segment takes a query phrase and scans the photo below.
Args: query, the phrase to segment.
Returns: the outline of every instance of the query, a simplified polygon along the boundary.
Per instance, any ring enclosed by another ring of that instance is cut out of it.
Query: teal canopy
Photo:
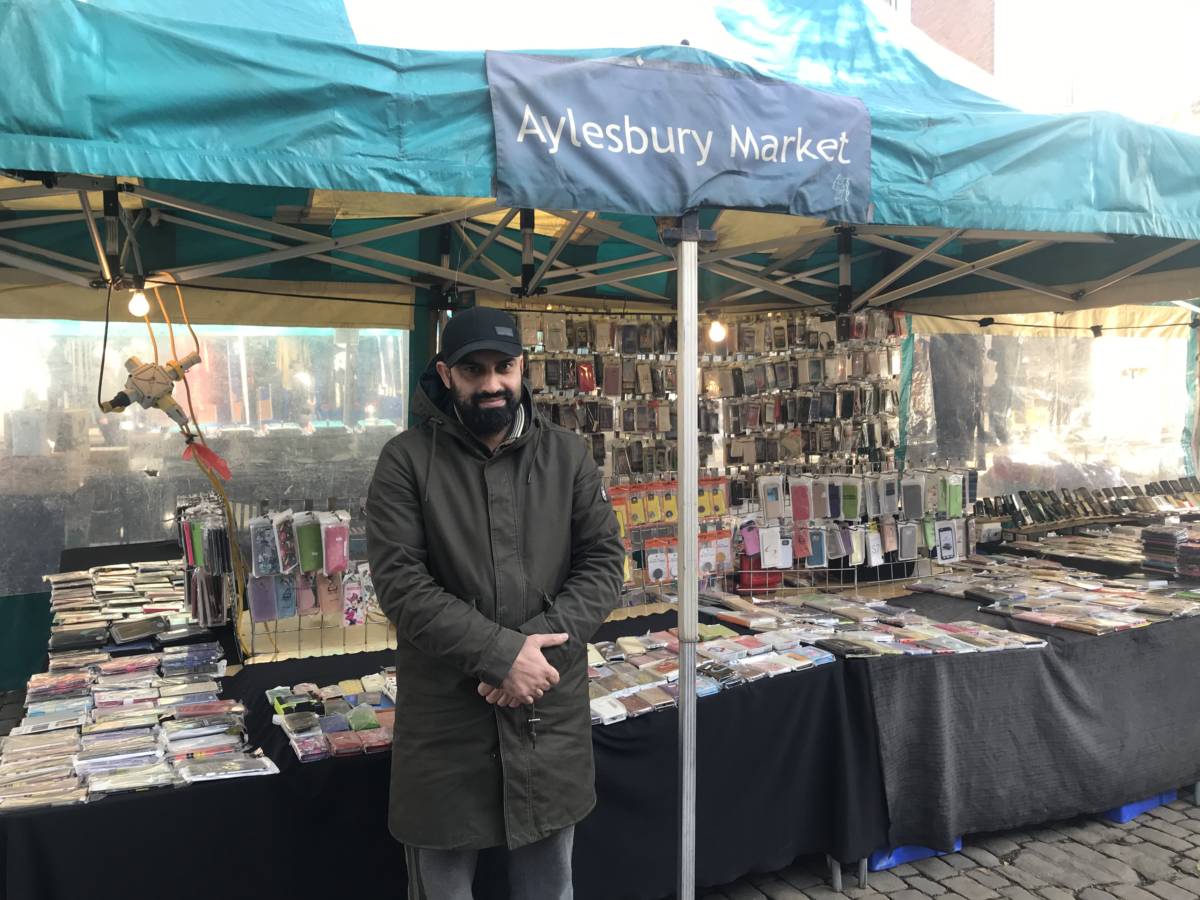
[[[334,0],[187,3],[183,0],[0,0],[0,173],[36,179],[49,172],[135,179],[139,188],[277,221],[290,221],[314,238],[344,236],[413,216],[452,210],[493,195],[494,136],[482,50],[438,49],[457,40],[453,15],[428,36],[417,26],[399,31],[430,50],[371,45],[372,29]],[[1200,264],[1200,229],[1200,138],[1102,113],[1051,116],[1022,113],[953,78],[909,26],[867,0],[766,0],[750,5],[704,1],[667,5],[688,12],[668,25],[706,48],[666,44],[663,22],[621,21],[633,49],[578,48],[591,32],[570,23],[482,4],[460,14],[493,17],[471,29],[549,53],[587,57],[638,55],[774,77],[862,99],[872,118],[872,200],[869,222],[855,223],[854,290],[867,291],[901,263],[941,242],[872,296],[880,300],[1029,308],[1067,304],[1179,299],[1195,296],[1191,268]],[[750,248],[709,263],[701,284],[703,303],[808,302],[730,275],[729,268],[762,269],[821,303],[833,298],[832,236],[823,223],[777,216],[721,213],[716,251]],[[669,298],[670,271],[646,272],[646,240],[659,244],[650,220],[605,216],[617,232],[578,224],[553,259],[560,270],[642,256],[622,285],[583,282],[571,296]],[[397,263],[395,257],[440,264],[443,251],[414,231],[370,245],[393,256],[348,271],[336,247],[321,261],[298,257],[240,270],[239,277],[327,285],[316,293],[337,294],[329,285],[411,282],[421,288],[445,275]],[[72,193],[30,201],[27,194],[6,196],[0,183],[0,234],[25,245],[6,249],[23,258],[38,246],[79,259],[87,258],[88,236],[78,224],[51,223],[16,234],[19,218],[44,218],[47,209],[79,209]],[[261,253],[233,238],[154,219],[143,248],[147,272]],[[506,296],[495,266],[515,273],[516,252],[499,241],[464,274]],[[570,215],[542,221],[536,249],[550,254]],[[954,264],[982,261],[991,274],[939,280]],[[455,228],[450,266],[474,254]],[[204,214],[176,207],[175,219],[209,221]],[[478,228],[496,221],[481,213],[458,221]],[[225,222],[230,231],[264,237],[252,226]],[[1115,275],[1122,277],[1097,298],[1085,296]],[[277,248],[299,237],[276,232]],[[147,195],[140,208],[161,206]]]

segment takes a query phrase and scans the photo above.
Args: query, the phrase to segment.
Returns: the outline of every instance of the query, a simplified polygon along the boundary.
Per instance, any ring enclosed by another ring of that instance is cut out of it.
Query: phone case
[[[277,618],[277,609],[276,590],[273,577],[251,577],[248,586],[250,614],[253,622],[271,621]]]
[[[790,483],[791,514],[793,519],[799,522],[806,522],[812,518],[811,505],[811,497],[812,483],[811,479],[800,479]]]
[[[749,555],[759,555],[761,552],[761,545],[757,523],[752,520],[743,524],[740,528],[740,532],[742,539],[744,552]]]

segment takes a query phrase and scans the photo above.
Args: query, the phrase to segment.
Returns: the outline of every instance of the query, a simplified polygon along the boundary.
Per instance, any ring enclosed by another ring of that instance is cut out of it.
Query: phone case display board
[[[345,510],[320,512],[266,511],[249,521],[246,528],[251,570],[247,585],[247,608],[239,622],[239,637],[251,658],[281,659],[396,647],[395,630],[379,609],[367,563],[349,558],[351,515]]]
[[[910,470],[903,475],[893,472],[788,471],[787,467],[765,475],[760,467],[745,472],[735,471],[729,478],[729,498],[737,557],[735,591],[753,596],[783,588],[814,584],[815,572],[827,572],[827,580],[865,577],[872,581],[911,578],[919,562],[923,571],[955,562],[972,554],[977,543],[972,490],[977,481],[970,470],[948,469]]]
[[[764,503],[761,525],[767,561],[756,548],[751,565],[779,571],[828,566],[827,537],[835,558],[877,566],[900,559],[899,485],[884,478],[889,493],[881,497],[856,474],[822,487],[820,511],[808,510],[797,527],[789,510],[789,475],[813,469],[876,473],[890,469],[898,436],[899,318],[878,310],[846,317],[842,323],[806,315],[762,314],[730,318],[725,341],[702,343],[698,421],[705,476],[699,490],[701,528],[697,565],[702,578],[717,578],[734,571],[742,519]],[[589,443],[596,461],[610,477],[610,493],[627,550],[626,605],[659,598],[678,575],[676,449],[677,322],[664,317],[522,312],[517,315],[527,355],[527,381],[539,409],[557,424],[578,431]],[[908,524],[902,531],[907,559],[913,561],[936,540],[917,541],[925,533]],[[847,522],[846,535],[825,533],[826,520]],[[961,548],[947,545],[946,554],[964,552],[969,537],[961,527]],[[810,520],[821,529],[813,553]],[[847,513],[841,513],[844,486]],[[837,509],[825,507],[831,495]]]

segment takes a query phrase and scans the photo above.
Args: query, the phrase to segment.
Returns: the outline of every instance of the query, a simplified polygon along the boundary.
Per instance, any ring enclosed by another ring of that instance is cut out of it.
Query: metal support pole
[[[78,196],[84,219],[101,271],[103,280],[106,284],[112,282],[113,275],[106,252],[104,242],[99,233],[95,220],[95,216],[90,205],[89,199],[86,191],[79,191]]]
[[[521,285],[519,292],[520,296],[528,296],[535,270],[534,261],[534,243],[535,213],[533,209],[523,208],[520,212],[520,218],[519,222],[522,238]]]
[[[837,231],[838,269],[838,282],[836,308],[836,336],[839,343],[849,340],[852,329],[850,312],[852,300],[852,229],[848,227],[839,227]]]
[[[863,857],[858,863],[858,884],[859,888],[866,888],[868,885],[868,858]]]
[[[699,522],[697,505],[699,449],[697,416],[698,392],[698,221],[694,213],[684,218],[681,238],[677,250],[677,317],[679,333],[677,379],[677,402],[680,516],[678,523],[678,629],[680,660],[679,673],[679,762],[680,854],[676,896],[681,900],[691,900],[695,895],[696,771],[696,656],[698,637],[698,543]]]

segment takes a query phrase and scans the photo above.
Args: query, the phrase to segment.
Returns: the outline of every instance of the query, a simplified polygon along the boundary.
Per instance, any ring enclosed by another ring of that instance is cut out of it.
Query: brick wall
[[[990,73],[994,73],[995,0],[911,0],[911,16],[913,24],[945,47]]]

